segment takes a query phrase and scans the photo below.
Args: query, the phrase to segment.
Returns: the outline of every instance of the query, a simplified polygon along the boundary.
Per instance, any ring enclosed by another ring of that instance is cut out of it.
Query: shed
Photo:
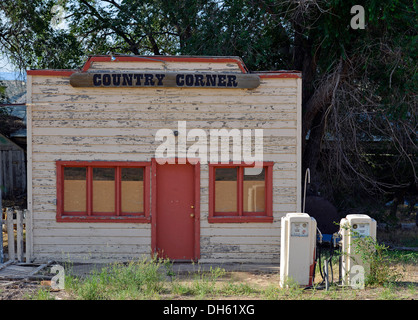
[[[156,255],[178,261],[279,263],[280,250],[280,218],[288,212],[301,211],[301,73],[296,71],[250,72],[239,57],[153,56],[91,56],[81,70],[28,70],[27,76],[28,188],[28,208],[32,215],[34,259],[81,262],[100,261],[124,261],[146,256]]]
[[[26,166],[25,151],[19,146],[0,133],[0,186],[3,199],[15,200],[17,198],[21,198],[25,196],[27,179],[26,174]]]

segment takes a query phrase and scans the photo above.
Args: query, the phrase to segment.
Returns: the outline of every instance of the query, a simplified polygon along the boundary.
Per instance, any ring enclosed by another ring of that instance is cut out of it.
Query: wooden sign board
[[[223,88],[230,89],[234,88],[241,89],[252,89],[258,87],[260,83],[260,78],[258,75],[250,74],[211,73],[140,73],[118,72],[101,72],[99,73],[75,73],[70,76],[70,84],[74,87],[113,87],[129,88],[138,87],[166,87],[189,88]]]

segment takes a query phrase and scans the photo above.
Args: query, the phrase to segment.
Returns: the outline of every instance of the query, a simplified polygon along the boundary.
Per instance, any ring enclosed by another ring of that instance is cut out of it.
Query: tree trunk
[[[319,183],[319,176],[317,172],[319,160],[320,160],[321,147],[321,143],[323,138],[325,126],[324,115],[325,117],[324,111],[317,113],[313,122],[309,134],[309,138],[304,142],[306,143],[304,152],[302,160],[303,172],[309,167],[311,178],[311,182],[315,187],[315,191],[318,191]]]

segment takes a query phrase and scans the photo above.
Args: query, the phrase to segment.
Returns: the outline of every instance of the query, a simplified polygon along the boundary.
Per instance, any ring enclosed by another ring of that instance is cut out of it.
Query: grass
[[[206,272],[199,267],[197,271],[186,274],[176,274],[173,270],[172,262],[159,260],[142,259],[125,264],[115,263],[94,271],[88,277],[83,277],[67,274],[65,278],[65,294],[72,299],[87,300],[138,300],[161,299],[167,300],[182,299],[244,299],[281,300],[323,300],[384,299],[388,300],[418,298],[418,284],[416,280],[411,282],[387,282],[383,285],[367,287],[363,290],[354,290],[348,287],[343,287],[333,284],[328,291],[321,289],[318,285],[320,278],[319,272],[316,277],[316,286],[309,290],[299,287],[296,283],[288,282],[285,288],[280,287],[276,277],[267,285],[262,285],[234,277],[234,273],[219,267],[212,267]],[[418,252],[391,252],[392,257],[398,267],[416,266],[418,259]],[[46,300],[53,299],[53,294],[44,288],[40,290],[30,297],[31,299]],[[336,264],[334,274],[338,275]]]
[[[416,229],[405,230],[400,228],[396,229],[392,228],[391,230],[378,230],[377,236],[379,240],[383,242],[392,246],[403,247],[413,247],[418,248],[418,240],[417,233]]]
[[[65,277],[65,288],[73,294],[77,299],[88,300],[104,300],[149,299],[160,294],[164,291],[164,274],[160,272],[161,264],[152,260],[143,259],[139,261],[126,264],[121,264],[117,263],[93,272],[90,276],[84,279],[71,276]]]

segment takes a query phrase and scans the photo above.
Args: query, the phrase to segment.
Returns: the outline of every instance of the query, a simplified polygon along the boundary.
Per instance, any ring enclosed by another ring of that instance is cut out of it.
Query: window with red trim
[[[96,221],[107,222],[149,222],[149,197],[150,163],[138,162],[79,162],[57,161],[57,221],[79,221],[92,222]]]
[[[224,222],[273,222],[272,209],[272,176],[273,162],[264,162],[262,167],[254,167],[254,165],[238,164],[209,164],[209,223]]]

